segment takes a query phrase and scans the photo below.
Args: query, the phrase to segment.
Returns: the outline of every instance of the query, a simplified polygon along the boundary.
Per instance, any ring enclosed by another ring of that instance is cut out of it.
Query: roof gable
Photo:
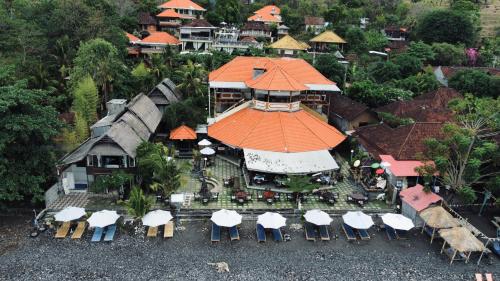
[[[172,140],[193,140],[197,139],[197,136],[195,131],[191,128],[185,125],[182,125],[172,130],[169,137]]]
[[[303,42],[301,42],[295,39],[289,35],[286,35],[280,39],[269,46],[270,48],[277,49],[281,49],[300,50],[307,50],[310,46]]]
[[[206,11],[207,10],[190,0],[170,0],[160,5],[159,8],[164,9],[169,9],[176,8],[194,10],[202,11]]]
[[[327,43],[342,44],[346,43],[346,41],[338,35],[332,31],[331,30],[327,30],[322,33],[316,36],[310,40],[310,42]]]

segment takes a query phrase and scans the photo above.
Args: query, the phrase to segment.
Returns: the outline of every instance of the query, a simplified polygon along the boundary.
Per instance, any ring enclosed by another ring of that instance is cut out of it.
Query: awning
[[[221,88],[240,89],[248,89],[247,85],[243,82],[230,82],[214,81],[210,81],[209,84],[210,88]]]
[[[280,174],[304,174],[321,172],[339,169],[338,165],[334,159],[327,150],[304,152],[289,153],[266,151],[250,149],[244,149],[244,155],[247,169],[253,171]]]
[[[312,91],[333,91],[340,92],[341,90],[334,84],[304,84]]]

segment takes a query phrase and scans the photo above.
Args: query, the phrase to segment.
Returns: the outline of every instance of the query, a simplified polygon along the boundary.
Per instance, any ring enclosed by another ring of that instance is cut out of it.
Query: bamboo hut
[[[466,264],[469,260],[470,256],[472,252],[482,252],[486,250],[484,244],[473,235],[469,230],[464,227],[454,227],[452,228],[439,230],[439,235],[443,238],[444,242],[442,247],[441,252],[445,251],[445,246],[449,243],[451,251],[447,252],[447,253],[450,258],[450,263],[451,265],[456,258],[457,253],[464,256]]]
[[[441,206],[434,206],[436,207],[431,207],[424,210],[420,213],[420,216],[424,222],[424,225],[422,229],[422,233],[424,231],[426,226],[432,227],[431,241],[430,241],[431,245],[435,236],[436,230],[450,228],[460,226],[459,222],[448,212]]]

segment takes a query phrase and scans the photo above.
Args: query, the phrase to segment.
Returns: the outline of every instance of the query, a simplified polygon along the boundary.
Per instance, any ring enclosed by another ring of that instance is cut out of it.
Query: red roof
[[[176,10],[170,9],[168,9],[161,12],[161,13],[157,15],[157,17],[174,18],[179,18],[183,17],[178,13],[174,11]]]
[[[180,41],[175,37],[166,32],[152,32],[150,35],[142,40],[141,43],[162,44],[172,45],[176,45],[180,44]]]
[[[170,133],[170,139],[173,140],[193,140],[197,139],[197,136],[195,131],[189,127],[185,125],[182,125],[177,128],[173,129]]]
[[[134,36],[134,35],[127,32],[126,31],[126,35],[129,40],[129,42],[137,42],[141,41],[138,37]]]
[[[247,148],[259,150],[279,152],[302,152],[324,150],[328,150],[334,148],[344,140],[345,136],[332,126],[303,110],[292,112],[267,112],[249,108],[245,108],[213,124],[208,127],[208,135],[228,145],[240,148]]]
[[[418,172],[414,171],[418,167],[423,166],[424,163],[420,161],[412,160],[406,160],[400,161],[396,160],[390,155],[380,155],[380,158],[382,162],[387,162],[391,164],[388,168],[393,175],[397,177],[419,176]]]
[[[260,13],[267,14],[274,14],[279,15],[281,11],[280,8],[274,5],[267,5],[262,8],[254,12],[256,14]]]
[[[291,78],[304,86],[307,84],[334,85],[336,84],[329,80],[307,62],[303,59],[287,58],[248,57],[244,57],[240,56],[235,58],[221,67],[213,71],[209,75],[209,82],[242,82],[250,85],[253,81],[261,79],[264,74],[256,79],[253,76],[254,68],[263,69],[268,72],[273,71],[277,66],[280,68],[276,74],[283,77]]]
[[[292,77],[288,74],[279,66],[275,66],[274,68],[266,72],[255,79],[250,80],[246,83],[248,87],[255,89],[273,91],[300,91],[309,89],[305,85],[298,82]]]
[[[205,9],[199,5],[189,0],[171,0],[169,1],[164,3],[159,6],[159,8],[164,9],[171,9],[176,8],[192,10],[205,11]]]
[[[410,205],[414,209],[418,212],[422,211],[428,207],[432,204],[442,200],[440,196],[432,192],[428,192],[428,193],[423,190],[424,189],[422,185],[417,184],[416,186],[405,189],[400,192],[400,196],[402,199],[402,201]]]
[[[271,22],[281,22],[281,19],[274,15],[262,13],[258,13],[248,17],[247,21],[254,21]]]

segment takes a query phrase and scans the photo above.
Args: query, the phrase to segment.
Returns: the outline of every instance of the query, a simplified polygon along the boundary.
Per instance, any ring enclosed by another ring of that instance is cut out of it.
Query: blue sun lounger
[[[319,235],[320,233],[321,240],[327,241],[330,240],[330,236],[329,234],[328,227],[325,225],[320,225],[319,227],[318,225],[319,231]]]
[[[343,223],[342,227],[346,236],[348,240],[349,241],[353,240],[357,240],[356,236],[353,229],[348,225],[344,223]]]
[[[424,226],[424,230],[429,236],[430,238],[433,234],[434,229],[433,228],[428,226]],[[435,233],[435,234],[439,234],[437,230]]]
[[[94,231],[94,233],[92,237],[91,242],[97,242],[101,241],[101,240],[103,233],[103,228],[99,227],[96,227]]]
[[[500,242],[498,241],[494,241],[492,244],[492,250],[496,255],[500,256]]]
[[[266,240],[266,235],[265,230],[263,226],[259,224],[257,224],[256,227],[257,241],[260,242],[265,242]]]
[[[357,229],[357,231],[362,241],[363,240],[370,240],[371,238],[367,230],[365,229]]]
[[[391,227],[387,225],[385,225],[385,229],[387,236],[389,240],[393,240],[397,239],[397,236],[395,230]]]
[[[115,224],[114,224],[107,227],[106,232],[104,237],[104,241],[112,241],[114,240],[114,236],[116,232],[116,228],[117,228]]]
[[[308,223],[305,223],[304,226],[305,230],[306,240],[313,241],[315,241],[317,236],[316,231],[312,225]]]
[[[395,229],[396,235],[398,239],[403,239],[401,240],[408,239],[408,231]]]
[[[239,232],[237,226],[234,226],[229,228],[230,237],[231,241],[236,240],[240,240]]]
[[[282,242],[283,240],[283,236],[280,230],[281,229],[272,229],[273,236],[275,241],[278,242]]]
[[[219,242],[220,240],[221,233],[220,232],[220,226],[219,226],[214,223],[212,223],[211,241],[212,242]]]

